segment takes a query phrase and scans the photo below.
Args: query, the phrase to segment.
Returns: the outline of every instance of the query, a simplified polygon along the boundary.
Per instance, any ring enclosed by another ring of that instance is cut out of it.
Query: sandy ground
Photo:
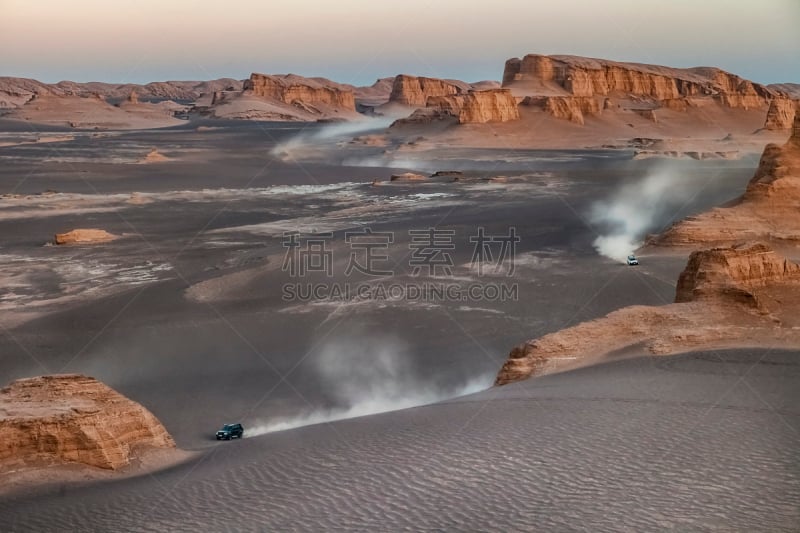
[[[198,130],[204,123],[58,142],[0,147],[0,258],[3,281],[0,296],[0,373],[5,379],[63,371],[92,374],[149,409],[165,424],[181,448],[200,454],[198,461],[142,477],[86,486],[65,484],[0,500],[0,519],[14,530],[66,528],[138,530],[223,527],[234,516],[244,529],[384,529],[389,526],[458,529],[571,529],[590,522],[605,530],[733,527],[777,529],[797,523],[796,387],[792,353],[725,352],[718,364],[707,354],[624,362],[558,375],[427,407],[221,443],[212,440],[213,431],[224,422],[241,421],[253,434],[280,427],[431,402],[488,387],[513,344],[631,305],[658,305],[670,300],[686,256],[646,252],[636,270],[598,255],[591,243],[610,223],[591,220],[592,205],[647,175],[661,171],[681,176],[688,194],[643,225],[656,232],[674,220],[736,197],[752,174],[758,160],[669,162],[631,159],[632,151],[473,149],[414,153],[405,164],[360,159],[364,153],[344,149],[326,162],[282,156],[284,141],[313,138],[319,125],[215,123],[215,130]],[[411,277],[408,230],[435,227],[454,231],[452,283],[459,284],[518,283],[517,301],[283,301],[285,229],[332,231],[332,278],[310,277],[314,282],[380,284],[379,280],[344,276],[348,255],[344,231],[365,228],[396,233],[388,252],[397,269],[394,281],[436,281]],[[513,277],[480,274],[470,267],[470,239],[479,225],[500,235],[512,224],[520,234]],[[82,227],[100,228],[122,237],[100,246],[45,246],[54,233]],[[423,172],[462,169],[464,180],[370,186],[398,171]],[[169,161],[135,164],[155,147]],[[505,183],[482,180],[502,173]]]
[[[0,515],[11,530],[70,529],[78,523],[84,531],[131,530],[224,529],[234,523],[239,530],[402,529],[491,530],[577,530],[589,524],[595,531],[722,530],[792,530],[800,518],[798,431],[800,424],[797,353],[756,350],[699,353],[669,358],[626,360],[516,384],[441,404],[221,444],[185,466],[139,478],[82,487],[55,487],[43,494],[0,501]]]
[[[113,471],[75,463],[66,465],[59,463],[43,463],[39,465],[31,464],[13,469],[5,469],[0,476],[2,483],[0,487],[0,498],[24,493],[34,487],[47,487],[61,491],[67,486],[74,486],[101,481],[117,480],[145,475],[183,463],[195,458],[196,453],[173,449],[139,448],[131,464],[123,468]]]

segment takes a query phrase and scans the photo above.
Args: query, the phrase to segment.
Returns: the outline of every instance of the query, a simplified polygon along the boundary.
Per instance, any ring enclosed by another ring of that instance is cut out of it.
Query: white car
[[[630,266],[635,266],[639,265],[639,262],[635,255],[629,255],[627,258],[627,265]]]

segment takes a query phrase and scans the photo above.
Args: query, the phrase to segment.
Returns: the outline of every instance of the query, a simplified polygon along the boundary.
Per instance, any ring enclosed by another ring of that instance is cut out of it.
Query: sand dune
[[[668,359],[628,360],[537,379],[436,405],[306,428],[220,445],[186,466],[140,478],[83,487],[54,487],[37,496],[21,496],[0,501],[0,516],[10,529],[68,529],[79,522],[85,530],[120,529],[223,529],[234,522],[238,529],[307,530],[463,529],[488,530],[573,530],[589,524],[597,531],[685,529],[698,530],[757,529],[790,530],[798,523],[800,504],[797,463],[798,392],[797,352],[739,351],[695,353]]]

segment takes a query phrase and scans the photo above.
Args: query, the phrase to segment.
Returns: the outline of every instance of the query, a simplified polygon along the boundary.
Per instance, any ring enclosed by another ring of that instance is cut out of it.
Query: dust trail
[[[416,368],[401,342],[382,338],[361,338],[350,341],[334,342],[325,347],[315,361],[315,369],[323,388],[329,388],[335,407],[307,412],[293,417],[270,420],[257,420],[246,425],[246,437],[250,437],[309,425],[403,409],[427,404],[484,390],[492,385],[493,375],[487,375],[452,385],[443,385]]]
[[[595,202],[592,206],[589,215],[590,221],[602,229],[593,244],[596,250],[602,255],[618,261],[625,261],[626,257],[642,245],[646,234],[659,230],[674,217],[683,206],[701,191],[706,184],[690,178],[668,167],[662,167],[640,180],[624,185],[607,199]]]
[[[354,121],[329,124],[313,131],[303,132],[283,142],[279,143],[270,150],[271,155],[279,157],[293,157],[295,152],[300,150],[311,149],[324,142],[338,139],[342,139],[364,133],[387,128],[399,117],[387,115],[376,117],[365,117]]]

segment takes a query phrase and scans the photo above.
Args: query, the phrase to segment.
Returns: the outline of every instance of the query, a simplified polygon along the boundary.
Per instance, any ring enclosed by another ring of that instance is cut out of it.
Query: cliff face
[[[274,100],[291,105],[316,107],[320,105],[355,112],[355,101],[353,92],[339,87],[319,82],[319,81],[292,75],[280,76],[253,73],[244,83],[243,93]]]
[[[0,465],[9,465],[75,462],[107,469],[117,469],[128,464],[138,447],[175,448],[174,441],[157,419],[147,410],[93,378],[79,375],[53,375],[17,380],[0,391]]]
[[[755,243],[694,252],[680,277],[676,291],[676,303],[657,307],[639,306],[626,307],[599,318],[521,344],[513,348],[494,382],[500,385],[581,365],[616,351],[634,348],[638,352],[662,355],[727,346],[769,346],[800,347],[800,329],[796,318],[800,305],[800,266],[780,256],[764,244]]]
[[[616,92],[662,100],[670,100],[684,97],[708,95],[720,97],[726,105],[734,107],[763,105],[775,95],[767,88],[721,70],[709,68],[679,69],[649,65],[626,63],[571,56],[547,56],[531,54],[520,59],[514,58],[506,62],[503,79],[503,87],[519,86],[548,89],[556,94],[589,97],[598,95],[605,96]]]
[[[683,111],[690,107],[694,99],[712,99],[726,107],[747,109],[764,107],[777,95],[775,91],[719,69],[709,68],[677,69],[673,68],[562,55],[552,56],[530,54],[523,57],[510,59],[506,62],[503,78],[503,87],[510,88],[520,99],[533,98],[528,102],[557,117],[583,125],[584,116],[601,114],[605,97],[633,99],[632,109],[655,121],[655,109],[663,107],[674,111]]]
[[[429,97],[435,97],[455,95],[466,93],[469,88],[467,84],[454,82],[433,78],[411,76],[402,74],[395,77],[389,98],[389,102],[408,106],[419,107],[425,107]]]
[[[520,119],[516,102],[510,91],[502,89],[492,89],[483,91],[471,91],[466,94],[452,96],[430,97],[427,102],[427,107],[432,109],[450,114],[458,118],[460,124],[472,123],[504,122]]]
[[[765,122],[764,128],[768,130],[776,130],[791,129],[794,120],[799,101],[786,98],[775,98],[770,103]]]
[[[602,111],[603,103],[596,97],[541,96],[543,97],[528,96],[522,99],[521,105],[538,108],[547,112],[556,117],[568,120],[575,123],[583,125],[587,116],[599,115]]]
[[[786,244],[800,243],[800,157],[800,113],[794,119],[791,138],[783,145],[770,144],[765,147],[758,167],[745,192],[739,200],[729,207],[715,208],[707,212],[683,220],[675,224],[659,235],[649,240],[648,244],[668,246],[701,246],[730,244],[745,239],[755,239],[780,242]]]

